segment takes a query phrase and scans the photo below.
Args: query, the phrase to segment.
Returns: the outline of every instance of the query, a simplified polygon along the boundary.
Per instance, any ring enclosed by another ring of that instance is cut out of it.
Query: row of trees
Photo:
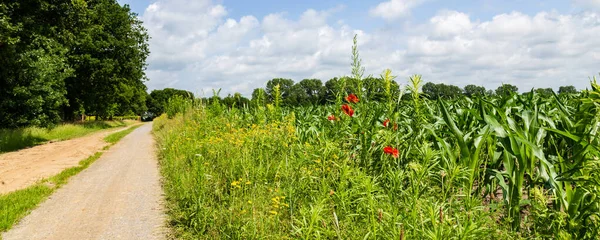
[[[322,105],[334,101],[340,88],[341,78],[333,78],[324,83],[318,79],[305,79],[297,83],[290,79],[276,78],[267,82],[265,88],[256,88],[252,93],[251,99],[246,98],[239,93],[232,94],[222,99],[218,98],[222,103],[228,106],[240,106],[247,105],[251,103],[264,105],[264,104],[273,102],[275,97],[275,87],[279,85],[279,90],[281,94],[282,105],[293,106]],[[372,100],[379,101],[385,99],[385,84],[382,78],[367,77],[363,81],[363,85],[367,97]],[[345,92],[355,92],[353,88],[356,84],[354,79],[347,77],[343,77],[346,82]],[[400,92],[400,87],[397,82],[392,81],[392,95],[398,96]]]
[[[250,99],[245,97],[238,93],[228,96],[222,99],[213,97],[213,99],[217,99],[227,106],[241,106],[248,105],[252,103],[262,105],[273,102],[275,86],[279,85],[283,105],[292,106],[299,106],[315,104],[320,105],[335,101],[337,93],[341,87],[339,86],[340,78],[333,78],[324,83],[318,79],[305,79],[296,83],[290,79],[276,78],[267,82],[265,88],[255,88]],[[518,92],[518,88],[514,85],[504,84],[498,87],[495,91],[489,90],[482,86],[472,85],[468,85],[463,88],[457,86],[440,83],[438,84],[429,82],[423,85],[422,90],[425,96],[431,99],[436,99],[440,98],[449,99],[464,96],[470,97],[479,96],[503,96]],[[384,100],[385,96],[385,84],[382,78],[369,77],[364,79],[363,85],[367,98],[371,100],[378,101]],[[577,91],[574,86],[561,86],[558,91],[559,94],[577,93]],[[352,87],[356,86],[352,78],[346,77],[346,92],[350,93],[356,92]],[[400,87],[397,82],[392,81],[392,96],[399,96],[400,91]],[[552,95],[553,89],[549,88],[542,88],[534,90],[543,95],[548,96]]]
[[[426,94],[429,99],[447,98],[454,98],[462,96],[472,97],[475,96],[492,96],[494,95],[503,96],[518,92],[518,88],[516,86],[509,84],[503,84],[493,91],[489,90],[482,86],[472,85],[473,84],[467,85],[462,89],[460,87],[452,85],[448,85],[441,83],[437,84],[429,82],[424,84],[422,88],[423,93]],[[576,93],[577,91],[574,86],[561,86],[558,91],[559,94],[563,94]],[[553,94],[554,90],[551,88],[539,88],[534,90],[534,91],[545,96],[549,96]]]
[[[65,120],[73,120],[84,114],[95,115],[101,118],[110,118],[115,115],[126,115],[139,114],[146,111],[146,94],[145,78],[146,59],[149,53],[147,41],[149,37],[141,22],[127,5],[122,6],[115,0],[21,0],[0,2],[0,128],[10,128],[34,125],[39,126],[49,126]]]

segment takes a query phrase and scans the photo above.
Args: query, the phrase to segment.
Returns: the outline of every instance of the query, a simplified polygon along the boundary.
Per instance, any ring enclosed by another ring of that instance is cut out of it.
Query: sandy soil
[[[77,166],[80,161],[85,159],[99,151],[108,144],[103,139],[111,133],[127,129],[125,128],[106,130],[82,137],[63,141],[49,143],[18,151],[0,154],[0,195],[13,191],[25,188],[34,184],[39,180],[53,176],[59,173],[66,168]]]
[[[100,158],[88,168],[74,177],[11,230],[2,236],[5,240],[16,239],[163,239],[165,234],[164,227],[165,219],[162,204],[163,199],[159,180],[160,178],[153,137],[151,133],[152,124],[145,124],[131,133],[110,149]]]

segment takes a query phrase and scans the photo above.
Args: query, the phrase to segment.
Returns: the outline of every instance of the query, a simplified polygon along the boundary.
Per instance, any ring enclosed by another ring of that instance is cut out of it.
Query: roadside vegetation
[[[18,150],[21,149],[38,145],[51,141],[61,141],[84,136],[97,131],[111,128],[124,127],[133,123],[134,121],[127,120],[123,121],[87,121],[79,123],[63,124],[53,128],[32,127],[12,129],[0,129],[0,153]]]
[[[0,233],[8,230],[22,218],[24,217],[39,204],[52,194],[56,190],[68,182],[71,177],[76,175],[91,165],[95,161],[101,157],[103,152],[98,152],[88,158],[80,161],[78,166],[65,169],[60,173],[47,179],[42,180],[36,184],[27,188],[8,193],[0,196]],[[104,140],[110,144],[105,150],[116,143],[141,125],[132,126],[125,130],[113,133],[107,136]]]
[[[600,87],[593,78],[590,89],[576,94],[535,91],[519,94],[508,85],[493,94],[460,95],[456,98],[432,97],[422,93],[423,81],[420,75],[410,76],[406,85],[395,89],[391,70],[382,73],[383,88],[375,93],[367,91],[356,45],[353,49],[352,75],[337,82],[335,97],[329,104],[286,107],[280,84],[273,86],[270,92],[258,92],[249,104],[227,106],[218,98],[190,101],[175,96],[167,109],[176,109],[154,120],[154,131],[159,143],[161,167],[171,223],[178,237],[185,239],[534,239],[598,239],[600,227],[600,166],[597,132],[600,125]]]

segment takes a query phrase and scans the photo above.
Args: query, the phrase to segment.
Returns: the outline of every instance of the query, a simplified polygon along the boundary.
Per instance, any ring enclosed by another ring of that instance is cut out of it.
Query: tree
[[[355,92],[356,80],[352,78],[348,77],[336,77],[329,80],[325,83],[325,101],[328,102],[335,102],[338,94],[342,94],[342,96],[346,96],[350,93],[354,93]],[[342,86],[342,82],[345,82],[345,90],[341,91]]]
[[[463,92],[466,96],[471,97],[480,97],[486,95],[486,91],[485,87],[481,86],[477,86],[472,84],[465,86]]]
[[[147,111],[152,113],[155,116],[160,116],[165,112],[169,99],[174,97],[179,96],[185,99],[194,100],[194,94],[188,91],[170,88],[166,88],[161,90],[153,90],[147,97],[146,101],[146,105],[148,109]]]
[[[509,84],[502,84],[502,85],[498,87],[495,91],[495,94],[499,96],[509,96],[517,92],[518,92],[518,88],[516,86]]]
[[[304,94],[302,95],[306,97],[304,103],[317,104],[323,104],[325,101],[326,89],[321,80],[317,79],[305,79],[297,83],[298,87]]]
[[[546,98],[552,96],[554,91],[553,90],[552,88],[537,88],[539,89],[535,89],[535,92],[542,96],[542,97]]]
[[[293,104],[293,100],[291,102],[290,95],[292,92],[294,84],[294,81],[290,79],[276,78],[275,79],[269,80],[266,85],[266,89],[265,90],[269,100],[269,102],[273,102],[275,97],[274,94],[274,88],[276,85],[280,85],[281,97],[284,105],[288,105]]]
[[[457,86],[451,85],[447,85],[442,83],[438,84],[433,84],[435,83],[428,82],[422,86],[422,89],[423,93],[431,99],[436,99],[440,98],[449,99],[458,97],[462,95],[463,91]]]
[[[65,34],[66,29],[59,26],[68,20],[61,12],[68,11],[69,6],[67,1],[58,1],[53,5],[42,8],[44,1],[16,1],[9,3],[0,3],[0,122],[0,128],[12,128],[32,125],[39,126],[49,126],[58,123],[61,118],[61,106],[66,104],[64,79],[71,75],[72,71],[66,62],[65,54],[67,50],[56,38]]]
[[[250,100],[244,97],[239,93],[235,92],[234,95],[229,94],[228,96],[223,99],[222,103],[226,105],[226,106],[230,108],[235,107],[241,108],[249,105]]]
[[[105,117],[129,114],[140,114],[146,110],[146,87],[143,83],[146,79],[144,71],[148,54],[148,36],[140,21],[127,5],[122,6],[115,0],[25,0],[23,1],[3,1],[0,6],[0,127],[15,127],[31,125],[48,126],[63,120],[77,119],[77,115],[90,113]]]
[[[267,96],[264,89],[262,88],[257,88],[253,90],[252,95],[251,101],[253,102],[254,106],[264,106],[267,102]]]
[[[144,71],[146,67],[146,59],[149,53],[148,46],[148,35],[139,18],[130,10],[128,5],[122,6],[114,0],[87,1],[88,6],[87,11],[80,19],[81,28],[77,32],[69,53],[71,66],[75,69],[75,75],[66,79],[67,95],[70,104],[66,111],[68,116],[78,115],[82,112],[90,113],[105,118],[128,112],[134,112],[139,113],[144,110],[145,97],[143,93],[146,89],[143,83],[146,79]]]
[[[368,77],[363,80],[364,84],[365,92],[365,96],[370,100],[377,101],[381,101],[385,100],[386,97],[385,92],[385,84],[383,79],[381,78]]]
[[[426,82],[422,87],[422,91],[428,98],[433,99],[437,99],[439,96],[439,91],[437,88],[437,84],[430,82]]]
[[[563,86],[559,87],[559,89],[558,93],[561,94],[568,94],[577,93],[577,91],[575,87],[571,85],[567,86]]]
[[[380,78],[370,77],[366,77],[368,78],[363,79],[366,96],[369,99],[375,101],[386,101],[386,88],[384,79]],[[392,80],[390,88],[392,97],[397,98],[400,92],[400,86],[396,81]]]
[[[339,79],[336,77],[325,82],[325,101],[328,102],[335,102],[336,100],[337,95],[339,91],[340,86],[339,85]]]

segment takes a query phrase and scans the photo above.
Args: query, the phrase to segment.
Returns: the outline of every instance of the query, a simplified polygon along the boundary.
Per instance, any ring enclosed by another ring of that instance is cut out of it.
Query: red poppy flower
[[[390,146],[388,146],[383,149],[383,150],[385,154],[391,155],[395,158],[398,158],[399,157],[399,153],[398,149],[394,148]]]
[[[328,120],[333,121],[337,120],[337,118],[333,115],[331,115],[327,117]]]
[[[354,111],[349,105],[345,104],[341,106],[343,107],[341,108],[344,113],[351,117],[353,116],[354,112]]]
[[[388,125],[390,121],[391,120],[388,119],[384,120],[383,125],[384,127],[388,127]]]
[[[350,94],[345,98],[347,102],[352,103],[358,103],[359,101],[358,97],[354,94]]]

